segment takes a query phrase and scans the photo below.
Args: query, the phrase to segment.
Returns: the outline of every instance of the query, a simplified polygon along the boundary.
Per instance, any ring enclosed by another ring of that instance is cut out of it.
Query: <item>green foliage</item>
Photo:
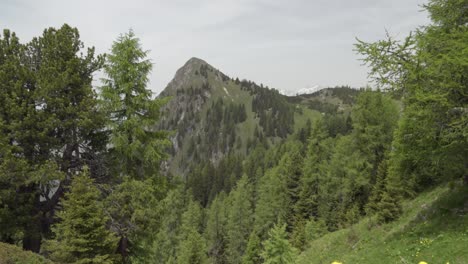
[[[181,231],[182,215],[185,211],[187,206],[187,196],[184,194],[185,190],[180,187],[170,190],[169,190],[165,198],[159,202],[157,211],[160,213],[161,220],[152,245],[153,248],[147,259],[156,262],[169,263],[176,258],[177,249]]]
[[[110,135],[109,142],[110,146],[109,155],[111,173],[120,184],[113,188],[109,197],[109,202],[113,226],[120,236],[119,251],[124,261],[128,261],[128,255],[138,256],[138,251],[148,251],[151,244],[152,234],[155,230],[155,208],[158,200],[162,199],[164,192],[164,180],[156,180],[159,164],[164,155],[164,150],[168,143],[167,133],[156,129],[156,123],[160,115],[160,108],[166,101],[152,99],[152,92],[147,88],[148,76],[152,68],[151,62],[146,59],[147,52],[142,49],[138,38],[131,31],[121,36],[113,43],[111,52],[108,56],[104,68],[107,78],[103,79],[104,86],[100,87],[101,106],[102,110],[107,116],[107,125]]]
[[[186,211],[182,214],[181,232],[179,236],[179,244],[177,250],[177,264],[197,264],[208,263],[206,241],[201,234],[203,218],[202,209],[198,203],[190,200]]]
[[[37,254],[27,251],[22,250],[21,248],[14,245],[3,243],[0,242],[0,263],[15,264],[31,264],[29,263],[38,264],[53,264],[53,262]]]
[[[167,191],[164,181],[159,182],[155,179],[137,180],[125,177],[122,182],[110,190],[105,202],[108,213],[112,219],[112,229],[121,239],[119,248],[125,247],[121,243],[127,243],[130,248],[129,252],[133,261],[143,260],[149,255],[152,250],[152,246],[153,234],[148,234],[150,229],[152,233],[156,231],[160,223],[158,203],[164,196]],[[126,238],[123,241],[122,237]]]
[[[208,263],[208,259],[205,252],[206,252],[205,240],[203,238],[200,234],[192,230],[190,230],[185,239],[179,244],[177,262],[179,264],[199,264]]]
[[[304,161],[303,172],[302,171],[303,176],[300,180],[299,200],[295,206],[295,214],[298,221],[318,215],[318,206],[320,191],[319,192],[320,182],[324,180],[322,178],[326,175],[325,166],[330,154],[329,146],[326,144],[330,143],[326,139],[328,135],[322,119],[318,119],[313,125],[312,131],[308,140],[306,157]]]
[[[288,104],[286,100],[277,90],[260,87],[254,83],[248,83],[242,82],[241,84],[244,89],[250,90],[252,94],[255,94],[252,103],[252,111],[258,114],[260,124],[265,132],[266,136],[276,136],[285,138],[289,134],[292,132],[294,121],[294,109]]]
[[[306,244],[307,244],[312,241],[319,238],[328,233],[327,227],[325,221],[321,220],[317,220],[311,219],[306,222],[304,229],[305,237]]]
[[[89,165],[92,176],[98,174],[100,169],[98,153],[103,150],[106,142],[100,131],[104,124],[103,116],[98,112],[96,98],[91,86],[93,73],[102,66],[102,57],[94,55],[94,47],[83,51],[84,46],[79,37],[78,30],[65,24],[60,29],[50,28],[44,30],[43,34],[26,44],[21,44],[15,34],[5,29],[4,36],[0,40],[0,136],[3,140],[0,144],[1,151],[0,164],[2,170],[0,180],[6,191],[2,204],[15,209],[2,209],[2,223],[11,217],[19,221],[6,223],[10,231],[2,236],[5,241],[11,242],[16,233],[23,241],[23,247],[38,252],[41,244],[41,237],[50,231],[47,223],[52,221],[53,211],[75,172],[80,171],[83,165]],[[17,190],[9,195],[7,190]],[[22,234],[17,232],[24,228]],[[41,196],[49,199],[40,199]]]
[[[100,88],[101,105],[108,118],[108,126],[110,130],[110,140],[114,162],[115,173],[138,179],[154,176],[154,169],[164,156],[163,151],[168,142],[165,132],[155,130],[155,126],[160,114],[160,108],[165,102],[164,100],[152,99],[152,91],[147,89],[148,77],[152,68],[151,62],[146,59],[147,52],[142,49],[138,38],[130,31],[120,36],[113,44],[111,52],[108,56],[104,68],[107,78],[103,79],[104,85]]]
[[[394,150],[390,155],[389,174],[389,188],[401,195],[411,195],[429,186],[466,175],[466,169],[463,161],[467,155],[467,123],[466,107],[467,67],[466,44],[468,40],[468,32],[466,22],[466,2],[457,0],[432,0],[425,6],[434,22],[418,30],[409,36],[402,42],[397,41],[390,37],[385,40],[374,43],[359,42],[356,46],[358,52],[365,56],[363,61],[370,66],[370,73],[380,86],[387,87],[403,95],[404,111],[395,135]]]
[[[247,247],[248,239],[251,232],[254,220],[253,217],[253,205],[252,203],[253,191],[252,187],[249,183],[248,178],[245,174],[237,183],[237,185],[233,191],[229,194],[229,207],[226,227],[227,231],[227,249],[228,263],[241,263],[242,257]]]
[[[260,257],[261,251],[261,247],[262,247],[260,239],[254,230],[249,236],[249,237],[246,250],[244,256],[243,254],[242,263],[245,264],[254,264],[261,263],[261,255]]]
[[[264,260],[264,264],[290,264],[294,263],[297,256],[297,251],[289,242],[287,238],[286,225],[275,225],[269,232],[269,238],[263,243],[264,249],[261,255]]]
[[[376,226],[374,217],[367,217],[351,227],[327,234],[311,242],[297,260],[298,264],[330,263],[334,261],[345,263],[360,263],[364,264],[379,263],[418,263],[422,261],[429,263],[465,263],[468,259],[468,255],[466,251],[468,215],[462,212],[468,193],[466,188],[457,183],[453,189],[445,187],[438,187],[432,190],[418,194],[415,199],[402,201],[402,214],[397,220],[387,223],[380,224]]]
[[[276,222],[280,222],[285,223],[290,204],[289,201],[286,178],[285,174],[281,173],[279,166],[266,171],[262,178],[260,180],[258,188],[258,196],[255,211],[255,229],[261,238],[265,238],[268,231]]]
[[[107,225],[110,219],[105,213],[100,198],[100,193],[90,177],[87,168],[83,173],[75,176],[70,187],[70,192],[67,193],[62,201],[62,210],[56,214],[60,221],[53,226],[54,239],[47,241],[46,250],[50,252],[50,257],[53,261],[68,263],[112,263],[115,259],[114,253],[117,242],[116,236],[107,229]]]
[[[208,263],[208,259],[206,255],[206,250],[205,241],[202,236],[198,233],[191,230],[187,235],[187,237],[179,244],[177,262],[179,264],[201,264]]]
[[[205,235],[207,242],[207,250],[211,260],[214,263],[227,263],[226,249],[227,239],[227,233],[230,228],[227,225],[229,202],[226,197],[227,196],[223,193],[218,194],[209,207],[207,211],[207,223],[205,231]]]

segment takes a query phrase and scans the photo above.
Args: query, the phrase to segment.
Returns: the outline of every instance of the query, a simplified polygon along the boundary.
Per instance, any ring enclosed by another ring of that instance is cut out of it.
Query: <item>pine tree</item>
[[[324,235],[328,232],[327,227],[325,221],[320,219],[320,220],[311,219],[306,222],[304,229],[305,237],[305,244],[306,244],[314,240],[319,238]]]
[[[10,153],[0,158],[7,174],[15,174],[17,194],[15,208],[29,208],[23,211],[15,209],[19,224],[24,224],[22,234],[23,248],[38,252],[40,249],[42,236],[49,233],[49,224],[52,220],[56,206],[76,172],[81,170],[84,165],[89,165],[93,178],[102,166],[97,160],[106,143],[106,138],[100,132],[104,126],[103,117],[98,111],[96,97],[91,86],[93,73],[102,67],[102,56],[95,56],[94,47],[83,51],[84,46],[80,39],[78,30],[65,24],[60,29],[50,28],[44,30],[43,34],[25,45],[20,44],[16,36],[6,31],[0,45],[0,101],[1,137],[7,139],[1,153]],[[40,199],[46,196],[50,199]]]
[[[261,255],[264,260],[264,264],[290,264],[294,263],[297,255],[297,251],[289,242],[287,238],[286,225],[275,225],[269,232],[269,239],[263,242],[264,249]]]
[[[26,158],[22,158],[22,147],[18,144],[12,144],[12,142],[20,142],[17,136],[21,134],[17,132],[22,127],[21,116],[25,116],[27,112],[31,110],[22,101],[29,101],[27,94],[21,88],[26,82],[27,71],[26,67],[22,67],[21,58],[24,49],[15,33],[8,30],[3,30],[3,36],[0,35],[0,154],[0,197],[0,227],[1,225],[0,236],[1,241],[6,242],[13,243],[13,237],[19,233],[27,221],[30,221],[27,216],[29,211],[31,211],[32,204],[26,201],[34,200],[36,193],[31,191],[18,191],[20,186],[25,186],[29,179],[28,175],[32,169]]]
[[[50,258],[55,261],[63,263],[114,263],[115,258],[114,254],[117,242],[115,235],[107,229],[107,225],[110,219],[105,214],[100,198],[100,193],[93,181],[89,176],[89,171],[86,169],[74,178],[70,187],[70,192],[65,195],[65,199],[62,200],[62,210],[56,213],[60,221],[51,228],[55,236],[53,240],[47,241],[46,248],[50,253]]]

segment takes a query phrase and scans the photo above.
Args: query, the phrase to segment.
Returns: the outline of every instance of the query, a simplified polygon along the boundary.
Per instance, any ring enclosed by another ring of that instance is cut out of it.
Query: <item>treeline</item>
[[[278,137],[285,138],[293,132],[294,124],[294,109],[291,104],[289,104],[284,96],[280,94],[277,90],[266,87],[260,86],[253,82],[245,80],[240,81],[236,78],[235,83],[240,85],[242,90],[249,91],[254,97],[252,103],[252,111],[256,113],[256,115],[259,119],[259,123],[263,129],[264,132],[267,137]]]
[[[208,147],[207,151],[211,154],[215,152],[227,153],[229,150],[233,149],[237,138],[236,131],[236,124],[243,122],[248,118],[244,104],[225,103],[223,99],[219,98],[218,100],[214,101],[208,109],[204,120],[205,122],[204,126],[205,138],[211,142],[204,142],[204,146]]]

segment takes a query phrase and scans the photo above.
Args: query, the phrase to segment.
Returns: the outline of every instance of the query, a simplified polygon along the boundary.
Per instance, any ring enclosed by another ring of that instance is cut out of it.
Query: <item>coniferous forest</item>
[[[286,96],[271,88],[248,80],[230,77],[202,60],[193,57],[177,72],[175,78],[160,95],[155,97],[149,86],[149,76],[154,66],[137,35],[131,30],[117,36],[107,54],[100,54],[83,43],[78,29],[68,24],[48,28],[31,40],[24,40],[11,29],[4,29],[0,36],[0,263],[176,263],[180,264],[225,263],[257,264],[324,263],[468,263],[468,2],[464,0],[431,0],[423,6],[431,21],[403,38],[388,37],[373,43],[357,39],[354,48],[375,86],[357,89],[346,86],[323,89],[311,94]]]

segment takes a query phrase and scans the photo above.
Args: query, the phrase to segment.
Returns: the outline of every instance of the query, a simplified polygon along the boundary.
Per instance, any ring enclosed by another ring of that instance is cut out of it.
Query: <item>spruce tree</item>
[[[62,263],[114,263],[117,239],[113,233],[109,231],[107,225],[110,219],[105,213],[100,198],[101,194],[90,177],[87,168],[83,172],[75,176],[70,187],[70,190],[61,201],[62,210],[57,213],[59,222],[53,226],[54,239],[47,241],[46,249],[50,254],[50,258],[55,261]]]
[[[302,176],[300,180],[299,191],[299,197],[298,201],[294,207],[296,221],[300,221],[318,215],[319,187],[321,181],[323,180],[325,172],[323,168],[330,155],[328,147],[325,140],[328,136],[323,119],[320,118],[314,122],[309,139],[308,137],[307,152],[304,161]]]
[[[261,255],[264,260],[264,264],[294,264],[297,256],[297,251],[289,242],[287,238],[286,225],[275,225],[269,232],[269,237],[263,244],[264,249]]]

